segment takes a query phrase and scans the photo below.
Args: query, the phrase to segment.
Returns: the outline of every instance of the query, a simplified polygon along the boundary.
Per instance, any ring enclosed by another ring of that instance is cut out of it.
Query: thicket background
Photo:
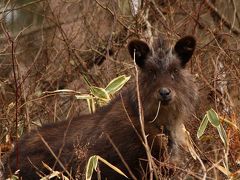
[[[206,111],[212,107],[221,117],[229,120],[239,128],[240,119],[240,1],[235,0],[125,0],[5,0],[0,2],[0,131],[1,153],[8,151],[13,141],[24,133],[44,123],[49,123],[64,120],[87,111],[87,107],[84,101],[78,100],[74,96],[77,92],[86,93],[89,89],[83,78],[84,74],[93,86],[105,87],[114,77],[124,74],[134,76],[134,68],[133,63],[126,49],[126,45],[131,38],[141,38],[151,43],[151,36],[162,36],[171,43],[185,35],[194,35],[197,40],[197,48],[189,68],[199,86],[199,101],[196,114],[191,120],[186,120],[186,125],[208,170],[209,179],[224,178],[223,173],[212,165],[216,163],[221,164],[225,154],[223,146],[215,129],[210,127],[202,140],[196,138],[197,129]],[[229,140],[229,152],[228,156],[229,170],[233,173],[239,173],[240,159],[240,138],[239,131],[231,125],[223,123]],[[189,162],[182,168],[193,173],[199,173],[199,162],[195,161],[190,158]],[[75,90],[71,93],[57,93],[52,91],[61,89],[68,89]]]

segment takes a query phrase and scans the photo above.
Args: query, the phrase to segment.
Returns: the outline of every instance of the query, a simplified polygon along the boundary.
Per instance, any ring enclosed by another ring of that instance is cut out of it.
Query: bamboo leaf
[[[86,168],[86,180],[91,180],[92,174],[93,174],[93,170],[96,170],[98,164],[98,160],[99,156],[95,155],[93,156],[91,156],[88,161]]]
[[[97,98],[101,99],[102,100],[109,101],[110,99],[108,92],[104,89],[99,87],[92,86],[91,89],[91,93]]]
[[[212,109],[211,109],[207,111],[207,117],[210,122],[214,127],[218,127],[220,125],[220,121],[217,113]]]
[[[221,139],[224,144],[225,148],[227,145],[227,136],[225,131],[221,123],[218,127],[217,125],[217,128],[219,135]]]
[[[19,179],[18,175],[13,175],[7,179],[5,180],[19,180]]]
[[[197,134],[197,136],[200,140],[200,138],[204,133],[208,123],[208,120],[207,115],[205,115],[198,129]]]
[[[124,75],[120,76],[116,78],[115,78],[109,83],[105,89],[108,93],[109,94],[113,94],[120,90],[130,78],[130,76],[129,76]]]

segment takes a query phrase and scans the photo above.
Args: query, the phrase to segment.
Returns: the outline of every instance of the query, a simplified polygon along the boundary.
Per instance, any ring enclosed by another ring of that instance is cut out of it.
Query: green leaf
[[[127,178],[128,178],[121,170],[107,161],[99,156],[98,155],[98,159],[105,164],[111,168],[118,173]]]
[[[197,136],[200,140],[200,138],[204,133],[208,123],[208,120],[207,115],[205,115],[198,129],[197,134]]]
[[[130,76],[129,76],[124,75],[120,76],[116,78],[115,78],[109,83],[105,89],[108,93],[109,94],[113,94],[120,90],[130,78]]]
[[[105,89],[98,87],[92,86],[91,88],[91,92],[95,97],[105,101],[109,101],[110,99],[109,95]]]
[[[19,180],[19,177],[16,175],[12,175],[11,177],[6,180]]]
[[[91,180],[92,174],[93,174],[93,170],[96,170],[98,163],[98,156],[96,155],[92,156],[91,156],[88,161],[86,168],[86,180]]]
[[[210,122],[214,127],[218,127],[220,125],[220,121],[217,113],[212,109],[211,109],[207,111],[207,117]]]
[[[227,145],[227,136],[225,131],[221,123],[218,127],[217,125],[217,129],[221,139],[224,144],[225,148]]]

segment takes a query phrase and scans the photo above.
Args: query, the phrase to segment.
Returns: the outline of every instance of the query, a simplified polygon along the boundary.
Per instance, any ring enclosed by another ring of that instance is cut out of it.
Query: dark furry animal
[[[99,109],[95,114],[81,116],[69,121],[64,121],[54,124],[47,125],[22,137],[17,144],[19,148],[18,153],[19,160],[18,169],[16,166],[16,149],[8,156],[8,163],[5,167],[6,172],[6,176],[20,168],[20,176],[24,179],[40,179],[35,171],[49,173],[43,166],[42,161],[55,170],[63,171],[62,167],[56,160],[44,143],[41,137],[45,140],[63,165],[73,176],[78,175],[83,176],[87,160],[93,155],[98,155],[110,162],[112,164],[119,168],[131,178],[129,172],[111,143],[110,138],[137,179],[141,179],[143,173],[141,169],[146,167],[146,153],[139,136],[137,135],[136,131],[141,135],[139,119],[138,102],[136,92],[136,85],[134,84],[120,96],[111,101],[108,105]],[[164,41],[158,39],[151,48],[146,42],[139,40],[134,40],[129,43],[128,47],[130,54],[133,58],[135,53],[135,61],[139,68],[139,83],[140,93],[144,115],[144,120],[145,130],[149,143],[152,147],[151,151],[153,156],[159,160],[160,149],[161,143],[159,137],[161,125],[165,129],[171,143],[169,148],[174,151],[178,150],[178,146],[184,146],[186,143],[185,135],[182,129],[183,120],[189,118],[194,110],[197,94],[196,87],[190,74],[185,68],[193,53],[196,45],[195,39],[189,35],[176,42],[174,47],[168,48]],[[125,178],[100,162],[99,167],[102,179],[106,179],[116,180]],[[159,102],[162,102],[156,119]],[[128,117],[123,107],[123,103],[127,111]],[[93,179],[97,179],[96,173]],[[131,121],[127,118],[130,117]]]

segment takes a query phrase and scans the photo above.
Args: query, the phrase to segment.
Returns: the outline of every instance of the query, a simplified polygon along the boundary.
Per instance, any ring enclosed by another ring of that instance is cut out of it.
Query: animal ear
[[[183,39],[178,40],[174,48],[175,51],[180,59],[182,67],[186,67],[185,66],[190,59],[193,54],[194,51],[196,46],[196,41],[194,37],[190,36],[186,36],[186,37],[181,38]]]
[[[135,60],[136,64],[140,67],[143,67],[145,64],[146,59],[149,53],[150,53],[150,49],[147,43],[143,41],[139,40],[131,40],[133,41],[129,42],[128,46],[128,50],[132,58],[134,59],[134,51],[135,53]]]

